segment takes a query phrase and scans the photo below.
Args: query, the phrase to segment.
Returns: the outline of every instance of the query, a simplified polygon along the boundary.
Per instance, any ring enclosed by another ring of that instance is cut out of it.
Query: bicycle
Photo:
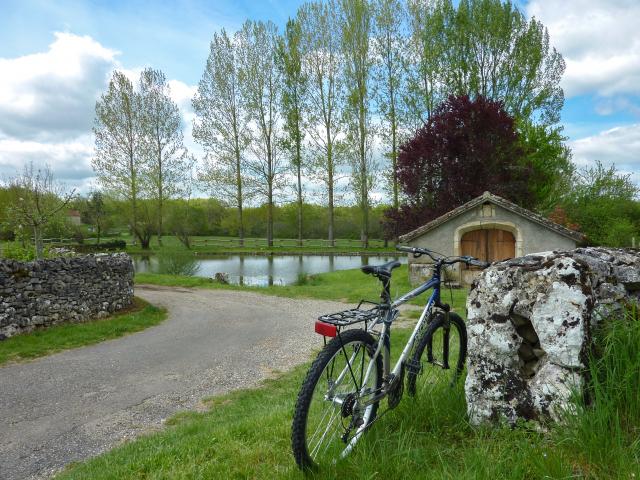
[[[490,264],[469,256],[448,257],[424,248],[398,246],[397,250],[410,253],[416,258],[426,254],[434,261],[432,277],[421,285],[392,302],[390,293],[392,270],[402,265],[398,260],[381,265],[360,267],[365,274],[371,274],[382,282],[381,303],[361,301],[356,308],[322,316],[315,322],[315,331],[324,336],[325,345],[311,366],[302,385],[297,399],[292,426],[292,448],[296,463],[303,470],[311,470],[327,462],[334,462],[350,453],[363,434],[376,421],[380,400],[387,398],[388,408],[385,412],[398,406],[404,392],[404,377],[407,372],[407,390],[412,397],[418,392],[418,378],[423,371],[422,357],[426,348],[426,363],[440,368],[453,384],[463,372],[466,358],[467,336],[464,322],[460,316],[450,311],[450,305],[441,303],[440,294],[443,267],[463,263],[484,268]],[[390,341],[391,327],[399,312],[398,307],[430,289],[433,290],[396,364],[391,370]]]

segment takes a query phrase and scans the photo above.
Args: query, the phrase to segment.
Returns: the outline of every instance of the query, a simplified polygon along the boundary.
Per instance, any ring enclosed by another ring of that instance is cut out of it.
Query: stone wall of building
[[[557,420],[570,406],[571,392],[583,389],[586,378],[586,364],[594,327],[604,318],[616,319],[615,312],[629,302],[637,302],[640,291],[640,253],[636,251],[599,248],[579,248],[572,251],[539,253],[497,263],[484,271],[472,288],[467,300],[468,318],[468,373],[465,386],[469,418],[475,424],[503,419],[513,424],[518,420]]]
[[[66,257],[28,262],[0,259],[0,340],[19,333],[27,332],[39,327],[44,327],[64,322],[81,322],[94,318],[101,318],[130,305],[133,300],[133,277],[134,273],[132,260],[126,253]]]

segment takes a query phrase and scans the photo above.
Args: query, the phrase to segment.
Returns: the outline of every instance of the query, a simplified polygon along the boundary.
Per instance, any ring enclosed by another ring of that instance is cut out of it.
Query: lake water
[[[253,286],[288,285],[296,283],[301,275],[311,275],[339,270],[359,268],[363,265],[385,263],[392,260],[399,260],[406,264],[406,256],[353,256],[331,255],[285,255],[263,256],[241,255],[216,256],[168,255],[160,256],[133,256],[134,265],[136,272],[144,273],[148,272],[209,277],[214,277],[216,273],[226,273],[230,283]]]

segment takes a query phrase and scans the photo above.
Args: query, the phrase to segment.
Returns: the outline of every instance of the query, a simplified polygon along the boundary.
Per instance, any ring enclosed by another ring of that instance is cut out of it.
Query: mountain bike
[[[398,246],[397,250],[410,253],[416,258],[426,254],[433,262],[432,276],[429,280],[392,302],[390,295],[392,271],[402,264],[397,260],[381,265],[360,267],[364,273],[372,275],[382,282],[381,302],[361,301],[356,308],[322,316],[315,322],[315,331],[324,336],[325,345],[309,369],[298,395],[292,425],[292,448],[297,465],[304,470],[314,469],[323,464],[332,463],[349,454],[364,433],[382,415],[377,415],[381,400],[387,398],[388,406],[385,412],[396,407],[403,396],[406,376],[407,391],[412,396],[419,394],[430,382],[445,379],[454,384],[464,370],[467,347],[467,336],[464,322],[460,316],[450,310],[450,306],[441,302],[440,293],[444,267],[460,263],[484,268],[490,264],[469,256],[445,256],[424,248]],[[391,327],[399,312],[398,307],[430,289],[434,289],[395,365],[391,368]],[[436,374],[437,378],[426,374],[423,364]]]

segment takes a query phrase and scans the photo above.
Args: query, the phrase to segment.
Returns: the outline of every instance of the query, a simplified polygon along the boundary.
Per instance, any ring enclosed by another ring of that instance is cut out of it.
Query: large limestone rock
[[[640,253],[629,250],[594,248],[580,248],[566,252],[544,252],[497,263],[484,271],[472,288],[467,301],[469,342],[468,373],[465,386],[469,418],[475,424],[502,419],[514,424],[518,419],[533,420],[557,419],[564,409],[568,409],[571,392],[584,386],[584,370],[593,329],[601,319],[621,308],[626,301],[637,300],[640,287]]]

